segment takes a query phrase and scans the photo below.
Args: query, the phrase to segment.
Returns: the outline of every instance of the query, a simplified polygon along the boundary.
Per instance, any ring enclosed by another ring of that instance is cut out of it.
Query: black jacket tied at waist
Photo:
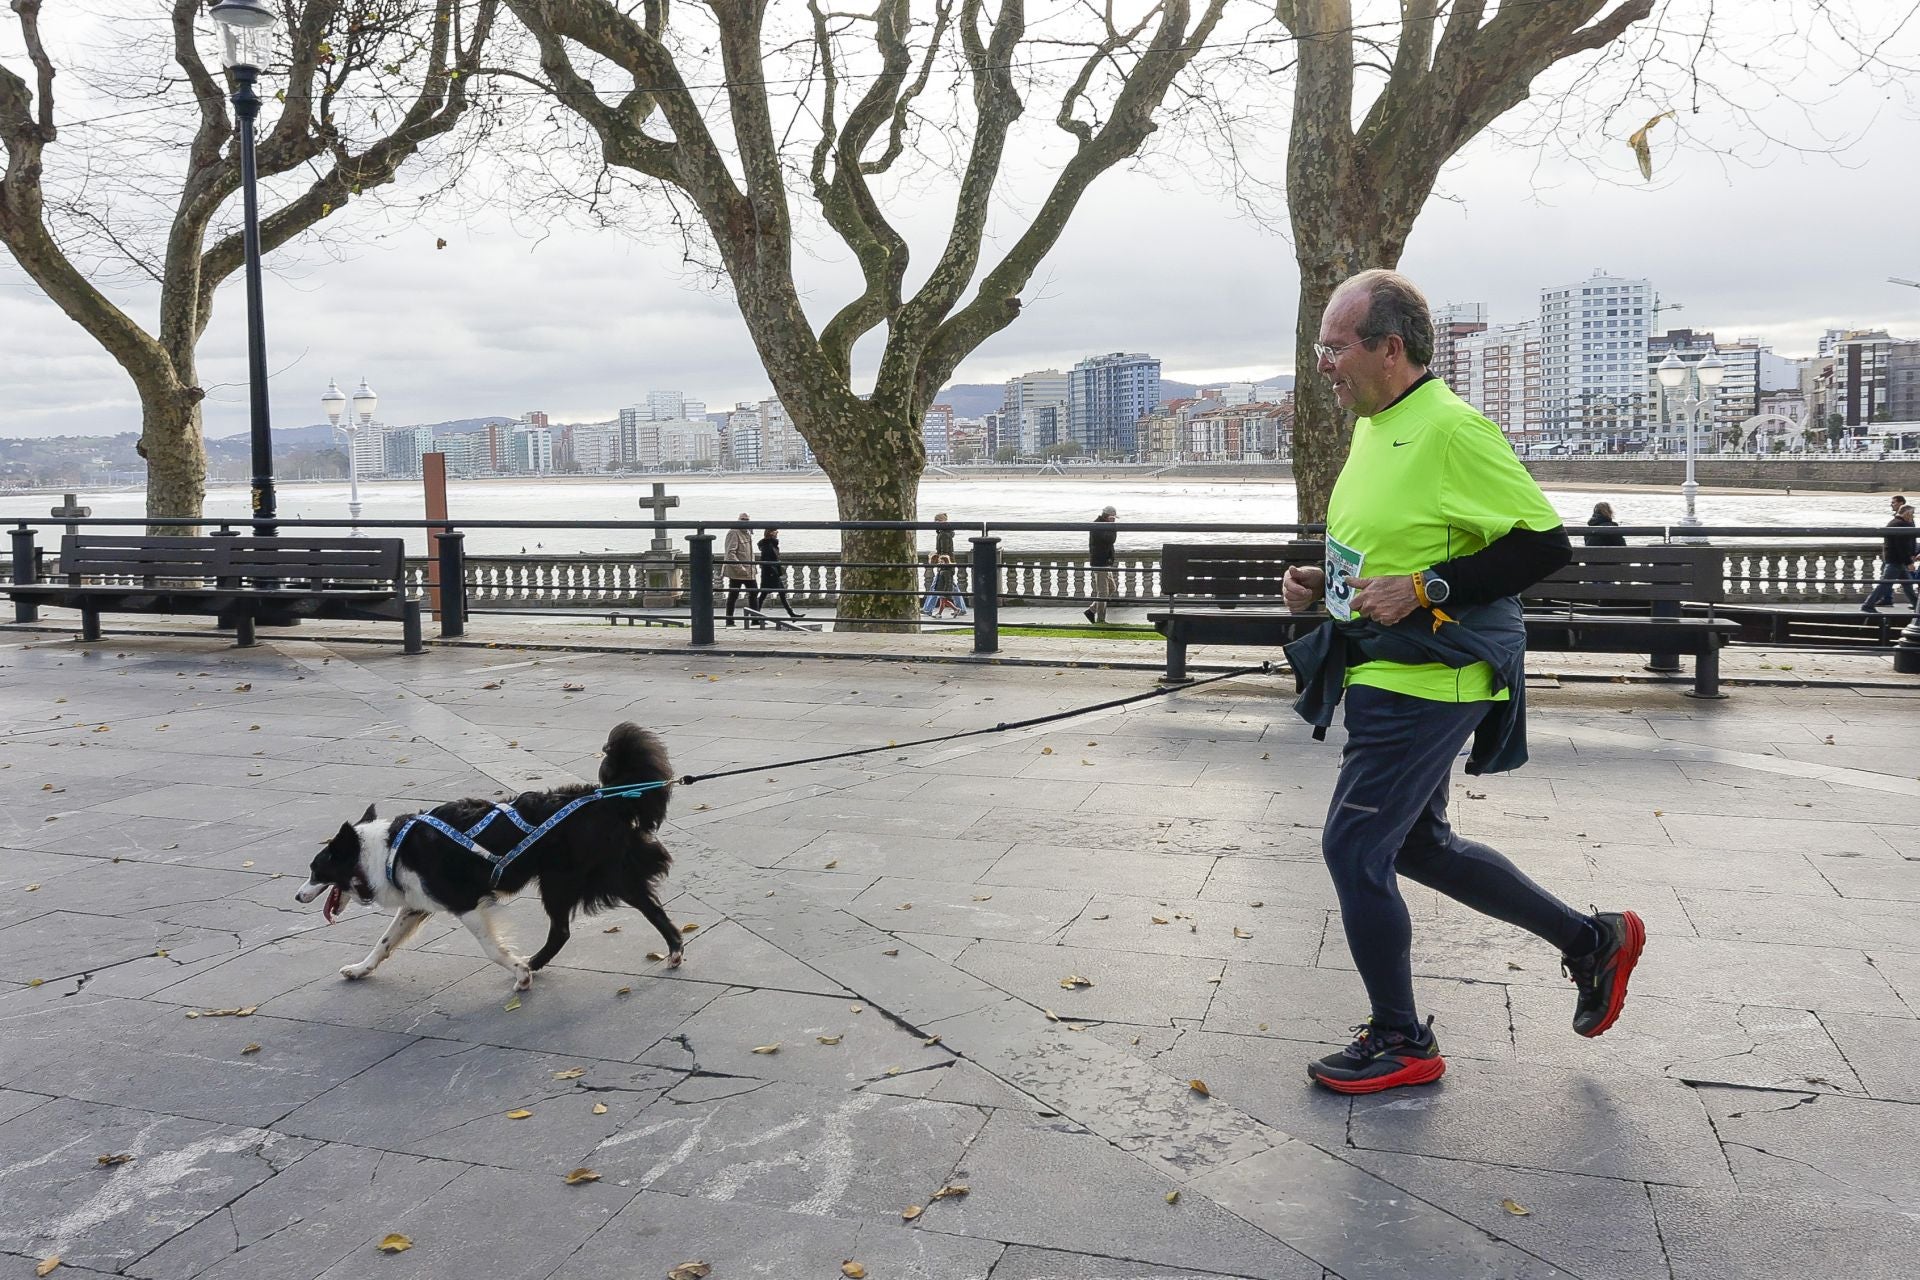
[[[1409,664],[1441,663],[1457,669],[1482,661],[1492,666],[1495,691],[1507,690],[1509,699],[1489,703],[1489,711],[1476,730],[1465,771],[1470,774],[1511,771],[1527,761],[1524,704],[1525,629],[1519,598],[1511,595],[1486,604],[1445,611],[1418,609],[1390,628],[1357,616],[1349,623],[1330,621],[1283,648],[1300,692],[1293,709],[1314,727],[1315,740],[1323,739],[1345,691],[1347,668],[1364,662],[1387,661]]]

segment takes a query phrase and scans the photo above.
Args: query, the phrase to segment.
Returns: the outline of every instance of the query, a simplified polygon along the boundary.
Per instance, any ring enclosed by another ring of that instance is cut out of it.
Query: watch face
[[[1435,603],[1444,603],[1450,595],[1450,586],[1445,580],[1428,576],[1422,581],[1429,600]]]

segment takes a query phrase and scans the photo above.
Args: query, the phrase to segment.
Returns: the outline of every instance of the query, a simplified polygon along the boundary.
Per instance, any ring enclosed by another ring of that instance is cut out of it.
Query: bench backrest
[[[84,578],[136,578],[146,581],[201,581],[209,585],[237,586],[268,578],[284,585],[367,589],[385,587],[405,595],[405,547],[402,539],[346,538],[167,536],[83,533],[62,538],[59,567],[72,583]]]
[[[1637,547],[1574,547],[1573,561],[1523,594],[1526,603],[1637,603],[1670,602],[1721,603],[1726,599],[1722,552],[1714,547],[1668,545]],[[1283,571],[1291,565],[1320,565],[1324,558],[1323,544],[1315,540],[1267,544],[1167,544],[1162,548],[1161,589],[1168,597],[1242,598],[1279,599]]]
[[[1169,597],[1192,596],[1229,599],[1250,598],[1279,600],[1283,573],[1291,565],[1303,564],[1318,565],[1324,560],[1323,544],[1315,540],[1264,544],[1165,544],[1161,551],[1160,580],[1162,593]]]

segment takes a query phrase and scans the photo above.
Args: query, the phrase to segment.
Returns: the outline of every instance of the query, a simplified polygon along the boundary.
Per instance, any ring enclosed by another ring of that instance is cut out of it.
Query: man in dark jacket
[[[1915,509],[1904,502],[1904,497],[1895,497],[1894,501],[1894,515],[1886,527],[1891,531],[1883,538],[1883,556],[1879,580],[1862,607],[1862,612],[1877,613],[1880,606],[1893,604],[1896,583],[1903,591],[1910,607],[1919,607],[1914,580],[1914,565],[1916,553]]]
[[[1347,738],[1322,840],[1350,951],[1371,1003],[1370,1014],[1347,1049],[1307,1064],[1310,1079],[1341,1093],[1366,1093],[1438,1080],[1446,1068],[1430,1024],[1418,1020],[1411,980],[1411,923],[1397,881],[1402,875],[1554,943],[1577,990],[1573,1028],[1596,1037],[1614,1024],[1645,940],[1644,925],[1634,912],[1582,914],[1545,891],[1504,856],[1455,832],[1447,820],[1451,765],[1470,736],[1477,736],[1474,768],[1509,768],[1526,758],[1519,704],[1525,640],[1515,596],[1572,557],[1562,523],[1497,427],[1429,373],[1434,331],[1426,300],[1409,279],[1377,269],[1357,275],[1336,289],[1320,326],[1318,371],[1332,382],[1337,401],[1358,416],[1348,457],[1329,500],[1325,568],[1289,568],[1283,582],[1283,599],[1298,612],[1324,597],[1331,620],[1309,657],[1344,665],[1339,677],[1309,688],[1300,709],[1322,723],[1332,715],[1325,699],[1344,696]],[[1475,735],[1502,701],[1511,705],[1493,734]]]
[[[1083,612],[1090,623],[1102,623],[1106,621],[1108,602],[1117,595],[1116,552],[1117,529],[1093,529],[1089,534],[1089,564],[1092,570],[1092,604]],[[1096,523],[1112,524],[1117,521],[1116,509],[1109,504],[1096,519]]]

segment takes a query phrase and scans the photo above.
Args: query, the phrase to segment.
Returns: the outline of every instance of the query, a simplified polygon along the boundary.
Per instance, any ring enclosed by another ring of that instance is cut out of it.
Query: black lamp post
[[[247,310],[252,470],[252,508],[254,517],[271,521],[276,514],[264,330],[255,148],[255,123],[261,102],[254,89],[267,44],[278,17],[265,0],[214,0],[208,11],[220,28],[223,40],[223,62],[231,75],[231,100],[238,118],[243,200],[243,237]],[[258,535],[272,535],[278,530],[270,523],[255,526]]]

